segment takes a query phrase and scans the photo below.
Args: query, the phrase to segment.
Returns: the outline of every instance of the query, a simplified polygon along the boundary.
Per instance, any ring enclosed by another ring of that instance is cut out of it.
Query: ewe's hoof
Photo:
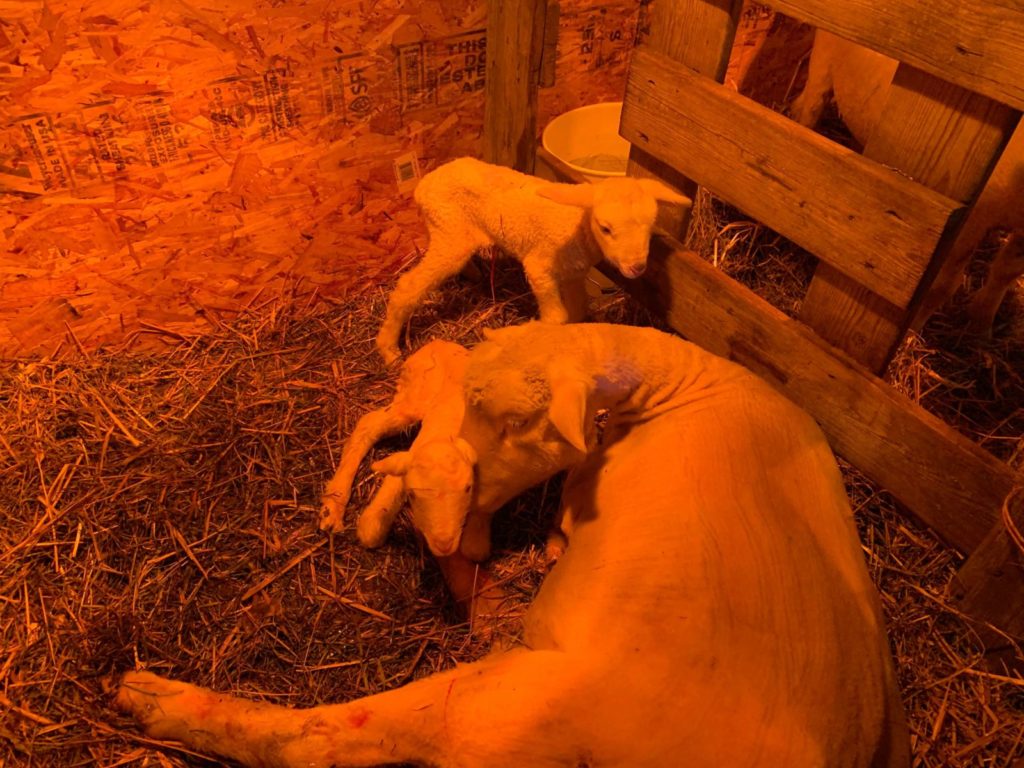
[[[155,736],[166,736],[174,734],[183,714],[194,710],[196,689],[192,686],[163,678],[148,672],[128,672],[122,679],[114,701],[114,707],[130,715],[143,725],[148,733]]]

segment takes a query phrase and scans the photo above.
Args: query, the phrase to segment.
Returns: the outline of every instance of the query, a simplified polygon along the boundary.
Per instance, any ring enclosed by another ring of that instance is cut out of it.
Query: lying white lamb
[[[476,455],[471,446],[458,436],[464,413],[463,386],[470,351],[453,342],[434,339],[404,361],[393,399],[384,407],[367,412],[359,420],[344,445],[338,468],[326,487],[322,499],[320,529],[340,533],[357,470],[375,442],[420,423],[420,430],[408,451],[397,452],[372,464],[372,470],[385,476],[377,492],[359,516],[356,533],[360,543],[371,549],[382,545],[406,499],[411,500],[412,520],[436,558],[454,555],[457,550],[474,562],[486,561],[491,551],[491,520],[498,507],[481,508],[475,503],[474,470]]]
[[[344,445],[338,468],[325,489],[322,501],[320,529],[331,532],[340,532],[356,472],[368,452],[378,440],[420,423],[420,429],[408,451],[397,452],[372,464],[372,470],[386,475],[379,489],[358,518],[357,535],[361,545],[371,548],[382,545],[406,499],[412,500],[412,521],[436,559],[453,597],[469,616],[498,612],[505,595],[485,571],[479,570],[458,549],[474,492],[473,474],[476,456],[471,446],[457,435],[464,415],[463,385],[470,351],[455,343],[435,339],[416,352],[403,363],[393,400],[385,406],[362,415]],[[484,555],[471,558],[479,562],[490,552],[489,515]],[[480,534],[470,534],[470,540],[479,540]]]
[[[420,430],[409,451],[395,454],[373,465],[373,470],[387,474],[378,491],[360,516],[356,534],[363,545],[372,548],[382,544],[406,498],[417,494],[417,488],[427,490],[413,514],[414,525],[423,535],[431,551],[438,556],[451,555],[458,547],[463,521],[430,514],[430,501],[452,492],[469,499],[472,490],[472,475],[475,456],[470,445],[457,437],[464,410],[462,391],[469,350],[455,343],[435,339],[408,358],[402,368],[394,397],[387,406],[368,412],[360,418],[345,444],[337,470],[327,485],[322,500],[320,529],[337,533],[341,530],[354,479],[361,462],[374,444],[383,438],[420,423]]]
[[[876,593],[868,576],[841,477],[824,436],[810,417],[750,372],[665,333],[623,326],[535,324],[496,332],[473,351],[466,374],[467,407],[462,434],[478,454],[478,486],[485,497],[507,496],[570,466],[562,506],[570,521],[570,546],[548,576],[524,620],[523,645],[374,696],[303,710],[245,700],[143,672],[125,674],[116,703],[138,719],[151,737],[178,739],[193,749],[223,755],[250,766],[368,766],[408,762],[423,766],[662,768],[675,764],[698,768],[907,768],[909,743]],[[611,410],[601,445],[594,445],[592,416],[603,407]]]
[[[657,213],[657,200],[687,206],[691,201],[657,180],[614,177],[591,184],[557,184],[471,158],[460,158],[441,166],[424,176],[417,185],[414,198],[422,210],[429,237],[429,246],[421,261],[400,278],[390,297],[385,318],[376,339],[381,354],[389,364],[400,356],[399,341],[403,326],[427,293],[464,268],[474,254],[495,245],[519,260],[538,303],[541,321],[559,323],[583,320],[586,307],[585,275],[602,257],[628,278],[638,277],[645,270],[651,230]]]

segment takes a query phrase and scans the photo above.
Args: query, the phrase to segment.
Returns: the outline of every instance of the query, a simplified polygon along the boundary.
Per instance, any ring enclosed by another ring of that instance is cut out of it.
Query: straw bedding
[[[197,766],[211,763],[174,745],[151,742],[110,707],[110,689],[119,674],[137,664],[205,685],[296,706],[363,696],[482,655],[490,644],[515,638],[518,618],[544,575],[543,534],[558,497],[557,480],[532,491],[499,518],[493,571],[512,593],[503,617],[488,631],[462,622],[451,608],[435,566],[406,521],[401,521],[382,550],[360,549],[350,528],[330,538],[316,529],[318,497],[358,416],[390,398],[394,373],[382,369],[371,343],[384,307],[381,293],[331,303],[296,291],[255,303],[237,317],[223,318],[210,310],[211,333],[188,339],[150,328],[146,340],[86,353],[72,339],[47,359],[7,363],[0,368],[0,766]],[[981,670],[966,626],[947,603],[946,589],[959,557],[898,513],[890,498],[844,467],[863,536],[866,560],[884,598],[919,766],[1011,766],[1024,752],[1024,682]],[[937,342],[927,337],[910,342],[895,369],[898,383],[1015,462],[1019,461],[1020,381],[1006,340],[978,347],[960,344],[957,363],[939,355]],[[516,266],[500,268],[493,299],[488,285],[454,280],[413,318],[414,344],[437,336],[471,344],[483,328],[512,324],[536,311]],[[703,224],[722,267],[755,275],[771,286],[804,281],[808,272],[780,243],[751,225],[714,219]],[[643,312],[620,295],[611,295],[600,317],[617,322],[646,323]],[[370,498],[374,481],[362,476],[351,509]],[[408,445],[410,434],[382,442],[375,456]],[[997,393],[1003,396],[994,423],[981,418]]]

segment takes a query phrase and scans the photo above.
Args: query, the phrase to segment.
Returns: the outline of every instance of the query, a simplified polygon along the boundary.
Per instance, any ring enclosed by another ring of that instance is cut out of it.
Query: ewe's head
[[[378,472],[402,477],[404,489],[410,504],[413,524],[423,535],[431,552],[438,557],[452,555],[459,547],[461,534],[473,499],[475,452],[467,442],[459,438],[414,443],[410,451],[396,453],[374,464],[373,469]]]
[[[658,201],[690,206],[691,201],[657,180],[622,177],[612,177],[595,183],[573,184],[550,184],[538,188],[537,194],[560,203],[589,209],[588,223],[592,234],[607,261],[614,266],[627,278],[639,277],[645,271],[652,226],[656,218]]]
[[[564,359],[564,347],[554,344],[553,330],[565,327],[533,323],[488,333],[488,340],[473,348],[465,382],[467,407],[460,434],[478,453],[475,506],[483,512],[492,512],[512,498],[582,459],[587,450],[587,438],[591,435],[594,414],[589,401],[594,389],[594,382],[583,373],[572,369]]]

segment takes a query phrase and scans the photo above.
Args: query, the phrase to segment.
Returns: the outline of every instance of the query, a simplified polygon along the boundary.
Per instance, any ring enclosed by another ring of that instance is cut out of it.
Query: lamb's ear
[[[563,438],[581,452],[587,453],[586,435],[588,426],[588,402],[593,389],[593,384],[577,376],[567,375],[563,376],[555,375],[550,379],[551,399],[547,416]]]
[[[403,451],[392,454],[385,458],[375,462],[371,465],[371,469],[377,473],[395,476],[404,476],[408,471],[411,461],[411,454],[407,451]]]
[[[677,192],[665,184],[655,179],[647,178],[636,179],[646,193],[660,201],[690,207],[692,206],[692,199]]]
[[[594,199],[594,185],[590,183],[567,184],[552,183],[536,188],[536,194],[561,204],[585,208],[593,207]]]
[[[478,459],[477,453],[471,444],[461,437],[452,437],[452,443],[456,449],[468,464],[475,466]]]

